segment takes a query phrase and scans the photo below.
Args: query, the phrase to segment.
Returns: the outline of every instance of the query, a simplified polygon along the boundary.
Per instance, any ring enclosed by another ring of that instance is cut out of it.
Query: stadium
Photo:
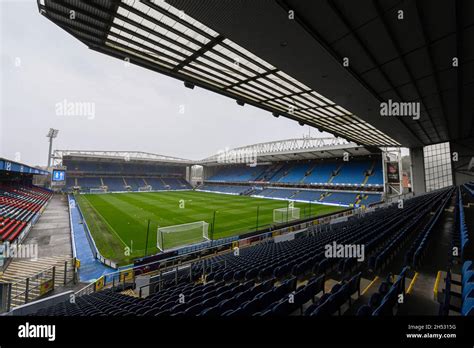
[[[0,320],[34,319],[120,317],[160,320],[166,326],[193,316],[196,320],[297,317],[307,324],[331,325],[348,318],[352,331],[369,332],[365,324],[382,325],[382,320],[411,320],[420,316],[446,325],[442,343],[467,342],[458,327],[467,326],[474,313],[474,196],[473,49],[474,8],[472,1],[302,0],[222,1],[161,0],[127,1],[37,0],[33,18],[43,29],[41,57],[51,57],[52,63],[42,62],[56,92],[52,97],[44,80],[34,102],[39,117],[3,118],[0,166]],[[23,60],[15,59],[17,71],[9,70],[5,81],[14,87],[4,94],[9,101],[27,91]],[[65,58],[54,57],[51,34],[65,46]],[[167,104],[192,113],[192,119],[163,112]],[[27,106],[6,104],[5,110],[13,114]],[[195,111],[199,99],[205,104],[210,115]],[[248,113],[253,123],[243,126],[238,119]],[[96,95],[91,103],[80,101],[81,95]],[[400,326],[394,340],[411,330]],[[48,155],[47,166],[37,165]]]

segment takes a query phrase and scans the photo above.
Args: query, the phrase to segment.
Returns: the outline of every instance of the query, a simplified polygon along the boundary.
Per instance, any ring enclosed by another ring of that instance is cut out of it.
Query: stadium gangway
[[[7,290],[7,294],[5,302],[1,302],[2,298],[0,298],[0,312],[4,311],[9,312],[12,308],[29,303],[43,296],[59,287],[64,286],[72,282],[77,283],[76,258],[72,258],[64,261],[63,265],[58,264],[41,271],[20,281],[3,283]]]
[[[174,276],[175,284],[173,285],[178,285],[179,275],[179,271],[189,268],[189,273],[190,281],[193,281],[192,267],[195,263],[200,261],[198,261],[194,261],[181,267],[176,266],[174,270],[170,270],[167,272],[160,272],[156,277],[160,278],[153,282],[139,287],[139,296],[141,299],[144,292],[144,289],[148,288],[148,294],[151,287],[155,287],[155,289],[157,284],[159,292],[164,289],[164,283],[165,279],[163,278],[168,274],[172,274],[174,271]],[[202,279],[205,279],[205,275],[212,273],[216,263],[211,263],[210,270],[208,273],[205,268],[201,274]],[[217,264],[221,264],[224,266],[224,270],[227,266],[227,260],[216,261]],[[214,255],[210,255],[209,258],[216,256]]]

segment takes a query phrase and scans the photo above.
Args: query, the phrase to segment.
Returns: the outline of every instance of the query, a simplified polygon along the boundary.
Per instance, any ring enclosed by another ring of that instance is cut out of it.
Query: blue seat
[[[349,284],[349,294],[350,296],[357,292],[360,297],[360,290],[361,272],[359,272],[351,278],[350,278],[348,282]]]
[[[372,314],[374,316],[392,316],[393,314],[393,307],[388,299],[384,298],[381,303],[380,306],[375,309]]]
[[[230,309],[234,309],[234,308],[236,305],[236,300],[234,299],[228,299],[221,301],[218,305],[222,313]]]
[[[383,295],[384,295],[388,293],[392,285],[393,284],[391,284],[387,282],[382,282],[379,287],[378,292]]]
[[[244,279],[245,277],[245,271],[241,270],[239,271],[234,272],[234,277],[232,278],[236,281],[240,281]]]
[[[470,260],[463,262],[462,270],[462,274],[467,273],[465,272],[470,271],[474,270],[473,264],[474,263]]]
[[[368,305],[362,305],[358,310],[356,314],[358,316],[371,316],[373,311],[372,307]]]
[[[462,298],[463,302],[466,298],[473,298],[474,296],[474,283],[467,283],[463,285],[462,290]]]
[[[473,283],[474,281],[474,271],[465,271],[467,272],[463,272],[462,277],[462,284],[463,286],[468,283]]]
[[[292,307],[287,298],[283,299],[274,306],[273,305],[272,312],[275,315],[289,315],[294,307],[293,305]]]
[[[189,316],[196,315],[200,313],[203,309],[203,307],[201,303],[198,303],[188,308],[184,311],[184,315]]]
[[[256,278],[258,274],[259,270],[255,268],[248,270],[245,274],[245,280],[250,280]]]
[[[370,297],[368,305],[373,309],[377,308],[381,303],[383,298],[381,294],[377,292],[371,295],[373,296]]]
[[[461,314],[464,316],[473,316],[474,314],[474,298],[466,298],[463,302],[463,304],[461,310]]]
[[[215,316],[220,314],[220,310],[218,306],[212,306],[214,307],[210,307],[206,308],[199,313],[199,316]]]
[[[313,316],[330,316],[334,314],[338,309],[337,304],[337,299],[333,293],[332,295],[331,295],[327,298],[325,302],[318,306],[310,315]]]

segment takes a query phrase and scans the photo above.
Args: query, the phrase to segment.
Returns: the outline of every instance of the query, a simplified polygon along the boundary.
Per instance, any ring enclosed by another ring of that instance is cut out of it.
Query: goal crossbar
[[[210,240],[209,235],[209,224],[204,221],[195,222],[163,227],[159,227],[157,230],[157,245],[158,249],[163,250],[195,243]]]
[[[277,208],[273,210],[273,221],[277,223],[283,223],[289,221],[298,220],[300,217],[300,208],[292,207],[286,207],[284,208]]]

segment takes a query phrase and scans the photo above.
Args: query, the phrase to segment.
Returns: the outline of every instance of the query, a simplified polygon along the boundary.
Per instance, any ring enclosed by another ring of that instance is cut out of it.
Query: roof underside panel
[[[377,146],[390,145],[400,145],[397,141],[377,129],[359,117],[277,67],[262,59],[200,22],[162,0],[113,2],[104,0],[88,2],[75,0],[57,1],[46,0],[38,3],[42,14],[93,49],[111,55],[214,91],[252,105],[265,109],[277,115],[281,115],[361,144]]]
[[[282,0],[232,1],[206,0],[198,2],[183,0],[168,0],[172,5],[180,8],[279,68],[358,116],[368,123],[406,146],[414,147],[447,141],[474,138],[474,105],[472,101],[474,86],[474,2],[470,0],[360,0],[356,1],[340,0]],[[380,112],[380,103],[390,100],[397,102],[416,102],[420,107],[420,117],[381,117]],[[343,58],[349,58],[349,66],[342,66]]]

